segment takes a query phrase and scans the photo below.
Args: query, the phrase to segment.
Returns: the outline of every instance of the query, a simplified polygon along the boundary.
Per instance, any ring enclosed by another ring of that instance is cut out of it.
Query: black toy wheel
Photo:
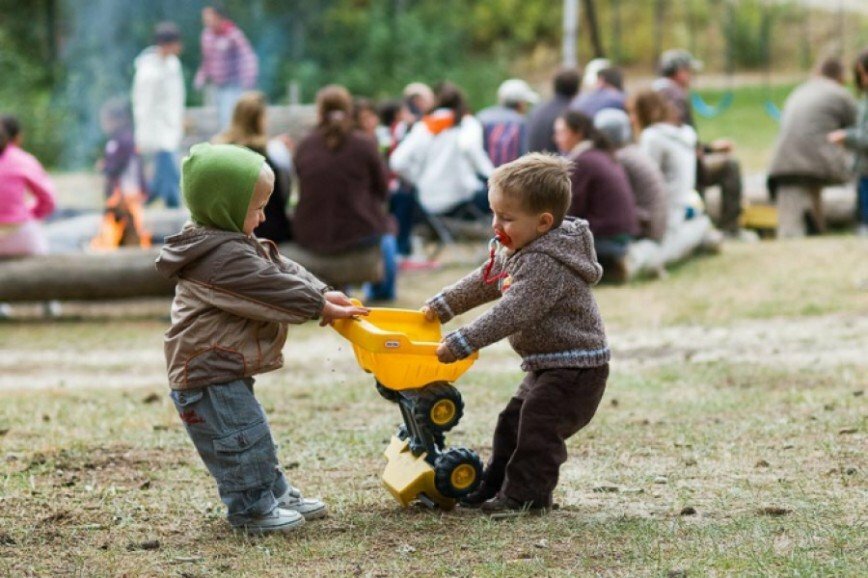
[[[435,487],[444,497],[456,499],[466,496],[475,490],[481,482],[483,467],[480,459],[474,451],[464,448],[450,448],[441,454],[437,459],[435,465]]]
[[[459,391],[448,383],[441,383],[433,384],[421,389],[415,403],[414,412],[414,417],[419,424],[427,427],[434,431],[445,432],[451,430],[459,421],[463,414],[464,404]]]
[[[390,389],[385,386],[378,381],[377,380],[376,385],[377,391],[382,397],[388,401],[395,403],[400,399],[400,393],[395,390]]]

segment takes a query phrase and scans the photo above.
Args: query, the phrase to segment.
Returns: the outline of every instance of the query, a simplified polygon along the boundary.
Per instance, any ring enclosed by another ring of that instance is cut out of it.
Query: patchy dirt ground
[[[663,281],[597,289],[615,356],[604,402],[590,427],[571,439],[556,498],[561,507],[549,516],[496,522],[465,511],[443,513],[417,508],[402,511],[379,483],[383,449],[400,418],[397,411],[374,394],[370,377],[359,371],[348,345],[332,331],[311,325],[294,328],[285,350],[287,367],[257,380],[257,393],[268,413],[285,468],[294,483],[329,502],[331,516],[293,536],[250,539],[227,531],[218,497],[167,398],[161,340],[167,324],[165,300],[112,304],[68,304],[61,320],[41,320],[38,306],[15,307],[15,319],[0,326],[0,576],[177,576],[704,576],[709,575],[862,576],[868,515],[868,404],[868,252],[863,240],[832,238],[802,242],[728,246],[722,256],[690,262]],[[496,416],[520,379],[518,360],[505,343],[490,347],[459,383],[466,405],[465,417],[446,439],[488,455]],[[412,307],[466,270],[472,250],[438,272],[401,278],[402,305]]]

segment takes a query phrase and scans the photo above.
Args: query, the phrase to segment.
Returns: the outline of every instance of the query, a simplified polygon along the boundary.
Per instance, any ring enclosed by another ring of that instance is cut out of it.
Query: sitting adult
[[[300,246],[313,252],[328,255],[379,245],[383,255],[384,275],[380,282],[365,288],[366,299],[370,301],[387,301],[395,298],[395,238],[390,217],[386,211],[388,184],[385,165],[374,141],[353,128],[352,97],[344,86],[330,85],[321,89],[317,95],[318,124],[314,130],[298,144],[295,159],[295,167],[299,180],[300,193],[294,216],[295,240]]]
[[[553,139],[553,128],[556,118],[565,111],[579,90],[580,76],[579,71],[575,68],[565,68],[558,71],[553,80],[554,95],[552,99],[534,108],[528,121],[528,152],[546,152],[553,153],[557,152],[557,146]]]
[[[287,211],[291,188],[289,174],[274,162],[269,153],[268,138],[266,131],[266,101],[264,95],[257,91],[249,91],[241,95],[235,105],[229,128],[212,139],[215,144],[233,144],[246,147],[266,157],[266,162],[275,174],[274,190],[264,210],[266,220],[253,231],[257,237],[271,240],[278,244],[292,239],[292,226]]]
[[[695,181],[695,186],[700,195],[704,197],[705,188],[719,186],[721,194],[721,210],[718,224],[729,236],[738,236],[740,232],[739,219],[741,212],[742,188],[742,176],[740,163],[734,155],[734,143],[727,139],[718,139],[711,142],[698,144],[695,150],[697,166]],[[695,125],[689,92],[692,84],[693,74],[702,69],[702,63],[694,58],[686,49],[669,49],[660,56],[659,70],[661,75],[652,85],[673,108],[677,123],[688,125],[695,130]]]
[[[524,80],[514,78],[504,81],[499,87],[497,93],[497,104],[483,109],[476,114],[483,127],[484,137],[484,149],[495,167],[511,162],[528,152],[528,128],[526,116],[531,106],[538,102],[539,96]]]
[[[627,281],[630,275],[624,260],[631,239],[639,233],[635,204],[627,175],[614,157],[612,145],[595,127],[589,117],[576,111],[567,111],[557,118],[554,125],[554,138],[560,151],[573,161],[573,168],[571,173],[572,199],[568,214],[587,220],[593,236],[598,259],[606,272],[611,272],[613,281]]]
[[[596,84],[590,91],[584,92],[575,97],[571,103],[569,108],[580,112],[593,119],[600,110],[607,109],[615,109],[626,110],[626,97],[623,87],[623,75],[620,69],[613,67],[607,67],[598,71]]]
[[[478,120],[469,114],[462,91],[452,83],[443,83],[437,92],[437,104],[435,109],[415,124],[407,136],[392,153],[389,163],[393,171],[416,187],[418,191],[418,200],[423,209],[434,215],[453,214],[469,203],[475,203],[487,207],[487,200],[483,201],[484,196],[482,179],[487,179],[493,170],[493,165],[483,149],[483,129]]]
[[[843,67],[839,59],[829,58],[822,63],[814,76],[796,88],[788,97],[783,107],[780,129],[772,156],[768,179],[769,188],[776,200],[778,219],[777,234],[779,238],[801,237],[810,232],[820,233],[825,229],[821,200],[822,187],[846,182],[850,177],[850,161],[847,153],[827,140],[827,133],[855,124],[857,106],[856,101],[843,86]]]
[[[21,148],[21,138],[20,125],[16,117],[6,116],[0,119],[0,258],[35,255],[48,253],[49,245],[39,223],[53,212],[55,207],[55,189],[47,174],[37,159]]]
[[[608,108],[600,110],[594,118],[594,126],[606,136],[616,150],[615,157],[624,169],[628,177],[635,202],[639,229],[639,237],[657,242],[662,241],[666,229],[667,215],[667,199],[666,184],[660,169],[654,162],[632,139],[632,132],[629,116],[624,110]]]
[[[680,123],[675,113],[660,94],[652,90],[638,92],[628,105],[632,120],[639,135],[639,146],[654,162],[662,172],[666,186],[667,226],[661,243],[657,267],[681,260],[703,245],[713,250],[719,250],[722,238],[702,209],[702,204],[695,191],[696,181],[696,162],[695,149],[697,141],[696,131],[689,125]]]

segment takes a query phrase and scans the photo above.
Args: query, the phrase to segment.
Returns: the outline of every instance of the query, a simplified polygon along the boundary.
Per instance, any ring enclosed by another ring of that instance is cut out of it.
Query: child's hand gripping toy
[[[387,464],[382,477],[387,488],[404,507],[417,498],[428,506],[451,509],[458,499],[474,491],[481,481],[482,463],[474,451],[462,447],[446,449],[444,434],[457,424],[463,413],[463,402],[457,389],[450,384],[466,371],[478,357],[477,353],[456,363],[445,364],[438,361],[436,351],[441,338],[440,323],[426,319],[424,313],[411,310],[372,308],[366,318],[334,320],[333,327],[351,342],[359,365],[367,372],[374,374],[378,391],[385,399],[398,405],[404,421],[385,452]]]

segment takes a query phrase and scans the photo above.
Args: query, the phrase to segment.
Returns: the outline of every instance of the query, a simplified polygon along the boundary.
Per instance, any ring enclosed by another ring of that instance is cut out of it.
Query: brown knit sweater
[[[610,354],[601,317],[590,287],[598,282],[602,274],[602,268],[597,261],[592,237],[586,221],[568,218],[561,225],[513,253],[502,251],[497,255],[490,277],[505,271],[509,276],[493,284],[486,284],[483,279],[484,265],[433,297],[427,303],[437,314],[442,322],[482,304],[500,298],[497,304],[470,324],[448,334],[443,340],[459,359],[508,336],[511,346],[523,357],[522,370],[529,371],[556,368],[578,368],[599,366],[608,362]]]

